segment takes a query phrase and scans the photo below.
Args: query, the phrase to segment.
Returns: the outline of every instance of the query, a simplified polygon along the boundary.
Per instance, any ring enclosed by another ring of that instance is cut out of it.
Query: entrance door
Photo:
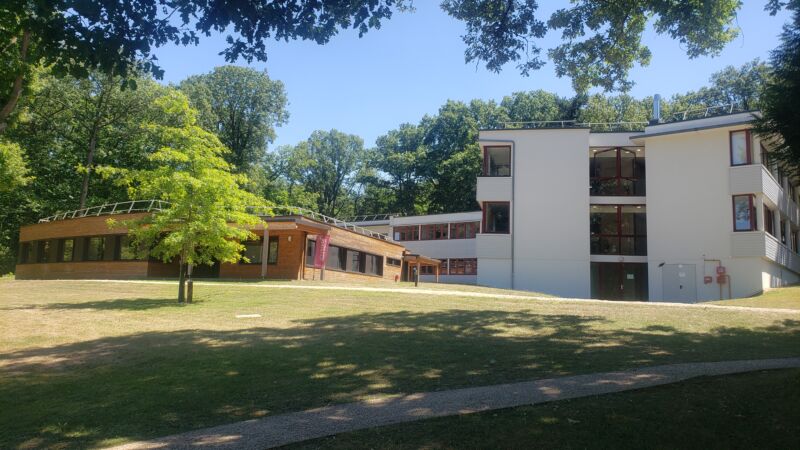
[[[592,262],[592,298],[611,300],[631,300],[646,301],[648,297],[648,276],[646,263],[609,263]]]
[[[694,264],[665,264],[662,268],[663,300],[668,301],[693,302],[697,300],[696,291],[696,270]]]

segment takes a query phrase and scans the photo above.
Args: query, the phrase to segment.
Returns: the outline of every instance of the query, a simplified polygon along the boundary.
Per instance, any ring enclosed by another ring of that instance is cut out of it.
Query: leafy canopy
[[[800,99],[800,1],[792,0],[787,7],[794,12],[791,21],[784,26],[781,36],[781,45],[772,52],[770,60],[772,67],[772,76],[768,80],[761,99],[762,118],[756,121],[756,128],[759,133],[773,142],[775,146],[775,155],[783,165],[792,168],[796,174],[800,168],[800,111],[798,107]]]
[[[0,140],[0,192],[5,191],[11,191],[25,185],[29,184],[32,178],[28,176],[29,171],[25,162],[23,149],[16,143]]]
[[[287,98],[283,83],[269,78],[266,71],[260,72],[250,68],[229,65],[215,68],[211,73],[192,76],[181,82],[179,87],[189,98],[193,107],[200,112],[199,123],[207,130],[215,133],[231,152],[225,156],[237,171],[245,172],[264,159],[268,144],[276,138],[275,127],[286,123],[288,119]]]
[[[231,173],[231,166],[223,159],[227,150],[216,136],[202,129],[196,122],[196,112],[191,109],[185,96],[174,91],[157,99],[155,103],[169,119],[170,126],[154,123],[146,125],[154,151],[147,157],[152,166],[144,169],[130,169],[105,167],[99,170],[106,176],[116,177],[119,183],[127,187],[131,200],[157,199],[169,202],[169,208],[128,223],[134,246],[150,249],[150,254],[166,262],[178,256],[182,264],[212,264],[216,261],[233,263],[239,261],[244,247],[240,242],[255,238],[249,228],[264,223],[257,217],[246,212],[246,206],[260,206],[264,201],[240,188],[248,181],[244,175]]]

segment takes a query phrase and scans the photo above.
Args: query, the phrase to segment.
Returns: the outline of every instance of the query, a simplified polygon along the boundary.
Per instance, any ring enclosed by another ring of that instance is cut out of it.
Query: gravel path
[[[627,304],[639,306],[714,309],[741,311],[766,312],[780,314],[800,314],[800,310],[790,309],[717,305],[702,303],[652,302],[587,299],[494,293],[439,289],[411,288],[398,288],[355,286],[310,285],[292,284],[262,284],[233,282],[229,283],[221,282],[199,282],[195,281],[194,286],[224,286],[228,284],[234,284],[238,287],[268,289],[298,289],[352,291],[398,293],[419,295],[471,297],[501,299],[517,299],[562,302],[576,302],[602,304],[623,305]],[[134,284],[165,284],[176,285],[175,281],[137,280],[99,280],[53,280],[60,283],[71,282],[129,283]]]
[[[176,449],[264,449],[355,430],[437,417],[471,413],[630,390],[678,382],[694,377],[730,374],[767,369],[800,368],[800,357],[794,358],[678,364],[657,366],[628,371],[599,373],[506,384],[406,395],[331,406],[224,425],[146,441],[127,444],[113,448],[117,450],[132,450],[165,448]]]

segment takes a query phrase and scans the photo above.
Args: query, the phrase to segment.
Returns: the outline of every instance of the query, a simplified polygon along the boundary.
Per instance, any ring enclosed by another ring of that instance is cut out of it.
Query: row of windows
[[[333,245],[329,245],[327,257],[325,264],[326,269],[366,274],[379,276],[383,276],[383,257],[361,251],[346,248]],[[316,250],[316,240],[308,239],[306,247],[306,265],[313,266],[314,258]]]
[[[136,260],[136,250],[130,244],[130,238],[126,235],[113,235],[111,236],[99,236],[43,240],[24,242],[20,243],[19,264],[34,263],[74,262],[87,261],[105,261]]]
[[[779,218],[780,214],[770,208],[766,205],[763,205],[764,231],[776,238],[791,249],[797,253],[800,248],[800,233],[795,229],[788,225],[786,220],[778,220],[777,227],[775,217],[777,213]],[[751,194],[733,196],[733,213],[734,231],[755,231],[758,229],[757,218],[757,214],[755,206],[755,196]]]
[[[752,146],[752,134],[750,130],[739,130],[730,132],[730,157],[732,166],[736,166],[749,165],[755,163]],[[787,178],[786,172],[774,158],[770,154],[762,144],[760,154],[761,164],[766,167],[777,181],[781,187],[785,186]],[[798,195],[797,188],[793,183],[789,182],[787,195],[794,201],[798,201]]]
[[[476,275],[477,271],[478,263],[476,258],[461,258],[457,259],[442,259],[439,271],[439,275]],[[421,266],[420,271],[420,275],[435,275],[435,266]]]
[[[247,263],[252,264],[261,264],[263,261],[263,237],[257,241],[247,241],[243,243],[245,249],[242,255],[249,261],[247,262],[243,259],[239,262],[243,264]],[[278,252],[279,240],[278,236],[270,236],[269,240],[267,260],[267,264],[274,265],[278,263]]]
[[[394,241],[400,241],[436,240],[457,239],[474,239],[480,228],[480,222],[465,222],[461,223],[416,225],[412,226],[402,226],[394,227]]]

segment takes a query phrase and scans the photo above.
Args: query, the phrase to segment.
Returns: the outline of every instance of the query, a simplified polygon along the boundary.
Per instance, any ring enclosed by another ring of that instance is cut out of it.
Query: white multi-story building
[[[796,180],[791,180],[769,161],[768,145],[751,132],[752,112],[665,123],[654,122],[642,132],[593,132],[587,127],[483,130],[478,137],[484,158],[484,172],[478,180],[477,199],[482,209],[482,230],[477,236],[478,284],[535,291],[569,297],[679,301],[686,302],[753,295],[773,287],[799,281],[798,230],[800,226]]]

